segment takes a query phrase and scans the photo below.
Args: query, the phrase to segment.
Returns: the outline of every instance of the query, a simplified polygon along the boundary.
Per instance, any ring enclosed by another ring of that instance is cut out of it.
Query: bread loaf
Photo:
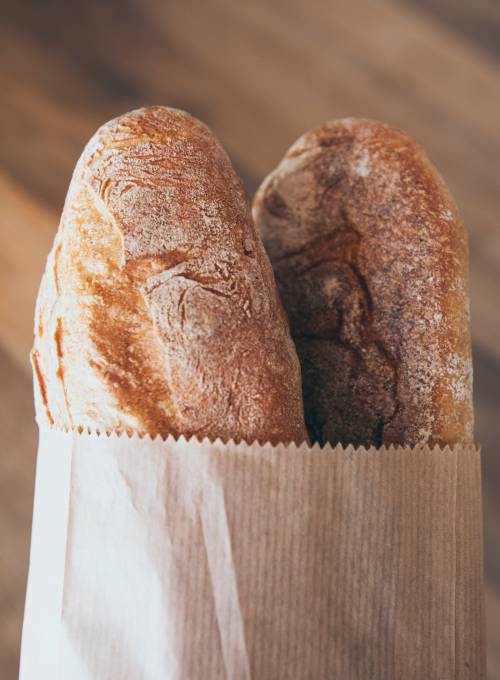
[[[258,190],[252,210],[273,265],[301,363],[306,420],[311,438],[316,441],[360,445],[464,444],[472,439],[473,420],[471,398],[472,377],[469,321],[467,237],[460,217],[445,184],[421,148],[406,135],[375,121],[348,119],[328,123],[301,136]]]
[[[38,297],[32,358],[38,418],[60,426],[179,435],[242,440],[302,442],[305,438],[299,364],[274,281],[272,269],[253,224],[244,190],[223,149],[207,127],[185,112],[162,107],[150,107],[126,114],[102,126],[86,147],[76,167]]]

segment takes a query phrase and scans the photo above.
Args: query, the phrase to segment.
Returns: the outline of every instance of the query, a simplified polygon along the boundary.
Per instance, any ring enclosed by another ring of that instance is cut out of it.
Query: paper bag
[[[40,430],[30,567],[22,645],[21,680],[327,680],[417,680],[479,679],[485,676],[480,459],[476,448],[358,449],[257,445],[106,435]]]

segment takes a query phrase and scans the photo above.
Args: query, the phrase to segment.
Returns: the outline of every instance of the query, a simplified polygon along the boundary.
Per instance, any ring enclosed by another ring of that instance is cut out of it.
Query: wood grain
[[[30,520],[36,435],[32,420],[31,389],[27,356],[31,342],[32,314],[37,286],[59,217],[74,163],[98,124],[143,103],[162,103],[185,108],[206,121],[221,138],[251,192],[294,140],[307,129],[327,119],[348,115],[374,117],[405,129],[425,147],[451,187],[470,231],[477,438],[483,445],[487,603],[489,622],[489,679],[500,678],[500,499],[500,466],[496,438],[500,396],[500,316],[497,302],[500,279],[500,135],[497,116],[500,109],[500,36],[498,8],[486,0],[468,4],[465,0],[407,0],[397,3],[390,0],[314,0],[255,0],[251,2],[175,0],[107,0],[45,0],[5,0],[0,6],[0,84],[3,96],[0,117],[0,364],[3,379],[0,386],[0,421],[10,444],[0,455],[0,666],[4,680],[15,679]]]
[[[0,373],[2,377],[0,384],[0,429],[3,445],[1,453],[0,488],[0,657],[1,677],[9,680],[17,678],[18,652],[24,603],[23,599],[26,583],[31,516],[32,508],[36,445],[37,439],[33,421],[33,414],[31,379],[0,349]]]
[[[481,49],[495,57],[500,57],[500,43],[499,39],[500,29],[500,5],[494,0],[475,0],[471,2],[467,0],[405,0],[427,11],[450,29],[462,35],[472,43],[474,47]]]

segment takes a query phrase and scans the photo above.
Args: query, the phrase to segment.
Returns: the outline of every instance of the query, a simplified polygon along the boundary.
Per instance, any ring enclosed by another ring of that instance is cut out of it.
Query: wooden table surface
[[[52,242],[73,165],[86,141],[100,123],[141,104],[162,103],[186,109],[208,122],[225,145],[251,193],[299,133],[327,119],[349,115],[376,118],[405,129],[423,144],[451,187],[469,228],[472,266],[472,307],[475,372],[476,435],[483,446],[483,463],[488,632],[488,678],[500,678],[500,460],[496,439],[500,417],[500,315],[498,311],[500,272],[500,5],[487,0],[361,0],[276,0],[234,1],[148,0],[45,0],[3,0],[0,7],[0,105],[0,432],[5,443],[0,460],[0,676],[4,680],[17,678],[19,640],[27,567],[36,445],[28,354],[31,343],[33,306],[45,259]]]

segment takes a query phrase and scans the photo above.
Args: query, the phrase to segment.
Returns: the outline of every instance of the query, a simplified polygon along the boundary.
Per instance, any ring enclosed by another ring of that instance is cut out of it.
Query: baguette
[[[254,200],[253,213],[274,267],[275,275],[301,361],[306,422],[312,441],[360,445],[464,444],[473,441],[472,374],[469,317],[467,236],[458,212],[445,184],[421,148],[406,135],[380,123],[366,120],[346,119],[327,123],[301,136],[259,189]]]
[[[38,296],[32,357],[38,420],[61,427],[140,432],[155,435],[192,436],[253,441],[302,442],[307,437],[304,425],[299,364],[274,281],[272,269],[253,224],[245,191],[227,156],[209,128],[185,112],[163,107],[149,107],[128,113],[102,126],[87,145],[76,167]]]

